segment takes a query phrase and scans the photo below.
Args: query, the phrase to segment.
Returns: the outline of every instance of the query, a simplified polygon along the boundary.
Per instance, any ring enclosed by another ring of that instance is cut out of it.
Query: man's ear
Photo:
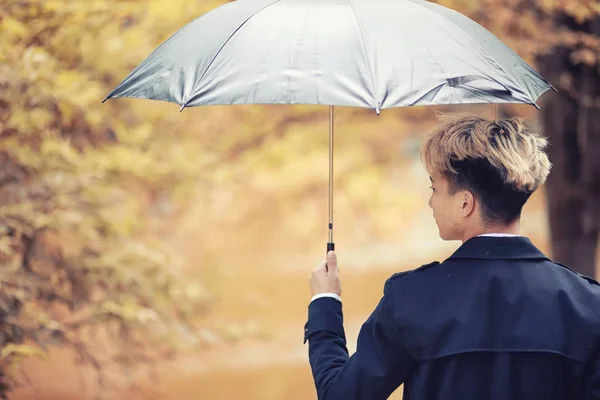
[[[475,198],[471,192],[469,191],[462,191],[461,196],[462,207],[461,209],[462,217],[465,218],[469,217],[474,211],[475,209]]]

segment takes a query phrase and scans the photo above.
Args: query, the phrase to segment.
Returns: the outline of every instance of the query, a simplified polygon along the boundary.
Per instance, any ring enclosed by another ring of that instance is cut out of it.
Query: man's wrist
[[[341,296],[335,293],[321,293],[313,296],[311,300],[311,303],[316,300],[320,298],[328,297],[333,298],[341,302],[342,301]]]

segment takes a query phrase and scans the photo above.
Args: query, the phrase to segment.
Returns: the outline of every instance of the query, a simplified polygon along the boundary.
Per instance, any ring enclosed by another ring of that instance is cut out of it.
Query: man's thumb
[[[338,265],[337,264],[337,257],[334,251],[329,251],[327,255],[327,267],[329,272],[331,272],[333,270],[337,270]]]

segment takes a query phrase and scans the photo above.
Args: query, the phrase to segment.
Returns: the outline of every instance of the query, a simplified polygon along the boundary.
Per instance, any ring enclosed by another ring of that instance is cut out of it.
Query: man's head
[[[441,117],[440,124],[432,133],[422,150],[422,159],[432,181],[432,193],[429,204],[433,211],[441,238],[445,240],[464,240],[470,236],[491,231],[499,231],[514,224],[518,224],[523,206],[534,191],[545,182],[551,166],[545,151],[547,140],[528,129],[520,119],[515,118],[491,121],[479,117],[466,115]]]

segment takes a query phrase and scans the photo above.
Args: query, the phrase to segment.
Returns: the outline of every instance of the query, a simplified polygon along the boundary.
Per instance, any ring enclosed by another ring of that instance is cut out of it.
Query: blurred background
[[[0,342],[0,395],[16,399],[308,399],[316,397],[302,336],[309,299],[308,273],[323,260],[327,233],[328,109],[315,106],[240,106],[189,108],[180,114],[177,105],[121,98],[101,105],[103,97],[161,42],[190,20],[225,2],[204,0],[3,0],[0,5]],[[600,2],[591,0],[445,0],[437,2],[465,13],[496,34],[539,71],[560,91],[543,94],[539,111],[529,106],[422,107],[386,110],[379,116],[368,110],[336,108],[335,240],[342,271],[346,331],[351,352],[359,329],[382,295],[383,283],[391,274],[447,257],[460,243],[440,241],[428,204],[429,180],[419,160],[419,149],[438,112],[471,112],[491,118],[512,115],[524,117],[548,135],[554,169],[546,185],[534,195],[524,210],[522,229],[540,249],[587,275],[597,275],[600,210]],[[401,399],[400,389],[392,398]]]

